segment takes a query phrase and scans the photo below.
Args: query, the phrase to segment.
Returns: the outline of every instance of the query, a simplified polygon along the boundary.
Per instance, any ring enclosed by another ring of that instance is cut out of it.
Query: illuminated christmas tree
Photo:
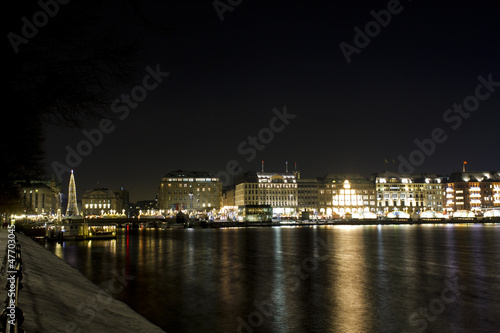
[[[68,194],[68,204],[66,212],[66,217],[73,216],[79,216],[78,206],[77,203],[76,188],[73,170],[71,170],[71,174],[70,178]]]

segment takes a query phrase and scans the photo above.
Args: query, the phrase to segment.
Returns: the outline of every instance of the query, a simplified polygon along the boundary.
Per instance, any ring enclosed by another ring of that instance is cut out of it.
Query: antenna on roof
[[[262,160],[262,172],[264,172],[264,160]]]
[[[286,168],[285,172],[288,173],[288,163],[286,160]]]
[[[467,163],[467,161],[463,161],[463,172],[466,172],[466,167],[465,167]]]

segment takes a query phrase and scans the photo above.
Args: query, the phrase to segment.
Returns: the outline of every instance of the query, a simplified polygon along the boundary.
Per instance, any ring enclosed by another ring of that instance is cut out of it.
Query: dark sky
[[[496,145],[498,138],[500,90],[479,102],[479,107],[458,125],[457,114],[448,114],[449,122],[444,121],[447,110],[475,93],[479,76],[500,82],[500,48],[498,12],[489,1],[402,1],[390,22],[371,37],[369,43],[347,62],[339,45],[344,42],[354,46],[355,26],[364,31],[367,23],[375,19],[369,12],[386,10],[390,1],[244,1],[220,19],[211,1],[144,2],[142,9],[147,17],[173,28],[167,37],[143,30],[141,34],[144,45],[142,64],[136,84],[141,85],[147,64],[170,73],[125,119],[113,119],[114,131],[103,136],[102,142],[74,168],[79,192],[99,186],[115,189],[123,185],[130,191],[131,201],[154,199],[163,173],[179,169],[217,172],[226,169],[226,162],[236,159],[244,170],[259,169],[263,159],[267,171],[284,171],[287,160],[291,170],[295,161],[304,177],[318,177],[330,172],[359,172],[366,175],[392,168],[392,158],[399,166],[398,155],[407,158],[417,147],[413,141],[428,139],[434,129],[441,128],[447,137],[445,142],[435,144],[435,150],[416,168],[415,172],[449,173],[461,170],[462,161],[467,160],[469,170],[500,170],[500,158]],[[285,106],[289,114],[297,115],[249,162],[249,154],[239,154],[238,146],[270,125],[274,107],[281,112]],[[47,127],[46,162],[65,161],[67,145],[74,148],[85,137],[80,130]],[[99,125],[97,121],[86,124],[85,129],[89,131]],[[65,193],[69,177],[66,173],[62,179]],[[482,95],[489,93],[485,88],[480,88]],[[385,158],[391,162],[387,168]]]

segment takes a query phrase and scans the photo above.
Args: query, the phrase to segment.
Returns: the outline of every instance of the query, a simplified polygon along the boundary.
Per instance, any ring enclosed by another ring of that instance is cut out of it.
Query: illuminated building
[[[395,210],[411,213],[416,213],[430,210],[443,211],[443,195],[442,182],[441,178],[431,174],[414,174],[410,175],[391,172],[382,173],[374,174],[373,178],[375,179],[377,195],[377,201],[378,211],[383,213]]]
[[[476,211],[485,211],[489,209],[500,207],[500,173],[495,171],[489,172],[456,172],[452,174],[446,185],[445,191],[446,195],[446,211],[451,212],[461,210]]]
[[[320,213],[329,217],[336,214],[342,216],[347,213],[351,214],[366,211],[370,211],[374,212],[376,209],[376,195],[374,182],[357,173],[330,173],[318,179],[318,197]]]
[[[84,216],[118,215],[128,215],[129,208],[128,197],[129,197],[128,192],[122,188],[120,190],[112,191],[105,188],[98,188],[93,190],[89,190],[84,193],[82,199],[82,208]]]
[[[26,214],[38,214],[57,215],[61,208],[61,190],[60,185],[56,183],[54,179],[50,181],[41,180],[21,181],[16,182],[17,186],[18,186],[21,200],[21,204],[24,208]]]
[[[187,171],[178,170],[169,173],[162,179],[159,190],[158,203],[159,209],[168,212],[178,212],[180,211],[192,213],[212,210],[214,209],[219,210],[221,203],[222,184],[219,178],[213,177],[210,172]]]
[[[242,205],[244,206],[239,206],[238,210],[239,220],[243,222],[243,221],[252,222],[263,222],[270,221],[273,216],[273,208],[269,205]]]
[[[417,182],[421,182],[425,183],[424,188],[424,206],[426,210],[431,211],[439,212],[443,212],[445,207],[445,188],[446,184],[444,183],[445,179],[434,174],[421,174],[422,178],[415,178],[414,180]]]
[[[297,191],[297,182],[295,173],[257,172],[248,172],[238,177],[235,188],[235,205],[239,207],[244,206],[254,206],[258,205],[265,206],[269,205],[272,207],[273,215],[286,216],[296,215],[298,194]]]

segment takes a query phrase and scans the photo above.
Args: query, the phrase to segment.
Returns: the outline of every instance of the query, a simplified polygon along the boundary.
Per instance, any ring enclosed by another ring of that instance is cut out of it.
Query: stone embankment
[[[16,233],[18,242],[21,246],[23,279],[22,280],[23,288],[19,291],[18,300],[18,307],[24,312],[24,321],[21,326],[28,333],[37,332],[50,333],[75,332],[135,332],[154,333],[164,331],[133,310],[126,304],[111,297],[109,290],[100,288],[75,269],[31,239],[23,235]],[[3,260],[7,244],[8,229],[0,229],[0,255]],[[7,292],[3,287],[7,282],[7,275],[3,269],[0,278],[0,300],[6,300]],[[118,288],[120,282],[118,278],[114,283],[114,288]]]

